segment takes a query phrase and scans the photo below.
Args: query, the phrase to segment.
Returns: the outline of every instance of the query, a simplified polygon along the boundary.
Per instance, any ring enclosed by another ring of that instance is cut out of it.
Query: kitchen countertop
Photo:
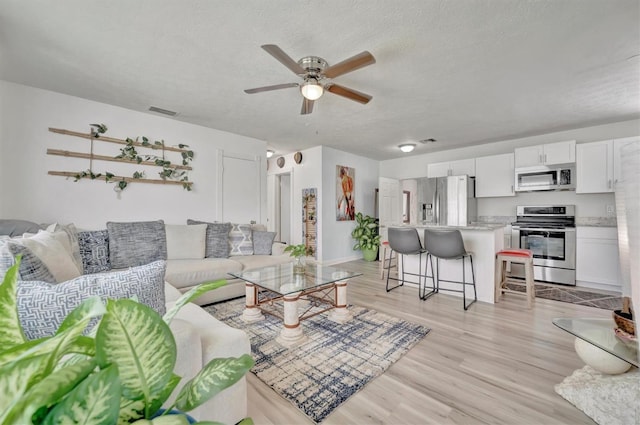
[[[475,230],[492,231],[500,228],[504,228],[506,226],[502,224],[490,223],[472,223],[471,225],[463,226],[452,226],[433,224],[408,224],[405,223],[401,224],[394,224],[387,227],[405,227],[424,228],[445,229],[450,230],[454,229],[459,230]]]

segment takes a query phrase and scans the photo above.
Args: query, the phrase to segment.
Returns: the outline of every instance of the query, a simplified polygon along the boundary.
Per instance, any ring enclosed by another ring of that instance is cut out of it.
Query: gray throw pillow
[[[276,232],[260,231],[253,230],[253,249],[254,255],[272,255],[272,245],[276,235]]]
[[[0,241],[0,280],[2,280],[9,268],[15,264],[15,257],[18,255],[23,255],[18,273],[18,279],[23,280],[33,280],[44,281],[50,283],[56,283],[54,276],[43,262],[28,248],[20,244],[11,242],[11,239],[3,238]]]
[[[50,284],[46,282],[30,281],[19,281],[17,287],[17,299],[18,315],[26,337],[30,340],[54,335],[56,331],[66,316],[83,301],[92,296],[99,296],[102,300],[130,298],[136,296],[139,302],[152,308],[162,316],[166,310],[165,304],[164,281],[166,266],[166,261],[157,261],[146,265],[115,272],[86,275],[58,284]]]
[[[214,223],[187,219],[187,225],[207,224],[205,258],[228,258],[230,253],[229,238],[229,233],[231,229],[231,223]]]
[[[0,219],[0,235],[16,236],[20,236],[26,233],[37,233],[42,227],[36,223],[24,220],[6,219]]]
[[[83,272],[85,274],[97,273],[110,270],[111,266],[109,254],[109,235],[107,230],[86,231],[78,232],[78,240],[80,252],[82,260]]]
[[[111,267],[115,269],[122,268],[140,266],[158,260],[167,260],[167,248],[165,227],[163,219],[158,221],[138,222],[127,222],[123,223],[113,222],[107,222],[107,228],[109,236],[109,247]]]

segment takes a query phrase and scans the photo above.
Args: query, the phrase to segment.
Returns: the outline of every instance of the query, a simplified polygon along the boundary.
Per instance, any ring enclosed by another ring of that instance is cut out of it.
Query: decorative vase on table
[[[293,273],[296,274],[304,274],[305,272],[305,261],[304,257],[300,256],[299,257],[295,257],[295,259],[293,265]]]

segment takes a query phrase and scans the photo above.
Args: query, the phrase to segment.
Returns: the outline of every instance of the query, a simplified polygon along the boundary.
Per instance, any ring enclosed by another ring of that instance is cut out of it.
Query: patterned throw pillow
[[[205,257],[210,258],[225,258],[229,257],[230,250],[229,239],[229,233],[231,229],[231,223],[214,223],[187,219],[187,225],[207,224]]]
[[[85,274],[97,273],[110,270],[111,266],[109,254],[109,235],[107,230],[86,231],[78,232],[78,240],[81,257],[82,258],[83,272]]]
[[[229,234],[230,256],[234,256],[253,255],[252,229],[250,224],[232,224],[231,230]]]
[[[165,227],[163,219],[157,221],[116,223],[118,222],[107,222],[107,228],[109,236],[109,246],[111,267],[116,269],[121,268],[140,266],[158,260],[167,260],[167,251]]]
[[[25,280],[38,280],[50,283],[56,283],[55,279],[47,267],[30,249],[22,245],[14,243],[8,238],[0,238],[0,280],[3,279],[9,268],[15,264],[15,256],[22,255],[22,259],[18,275],[18,279]]]
[[[253,238],[253,245],[254,255],[272,255],[272,246],[277,232],[259,231],[253,230],[252,236]]]
[[[56,331],[66,316],[83,301],[92,296],[98,296],[102,299],[121,299],[136,296],[139,302],[152,308],[162,316],[166,311],[164,289],[164,280],[166,265],[166,261],[157,261],[146,265],[116,272],[87,275],[81,276],[66,282],[53,285],[46,282],[28,281],[18,281],[17,296],[18,315],[26,337],[30,340],[54,335]]]

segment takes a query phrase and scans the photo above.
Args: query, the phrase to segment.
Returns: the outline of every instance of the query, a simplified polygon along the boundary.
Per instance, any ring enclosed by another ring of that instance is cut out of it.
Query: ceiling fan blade
[[[296,87],[298,86],[298,83],[285,83],[287,84],[282,84],[267,86],[256,88],[248,89],[244,89],[245,93],[251,94],[268,91],[283,89],[287,88]]]
[[[324,70],[323,74],[328,78],[333,78],[372,64],[376,62],[372,54],[367,51],[364,51],[343,61],[333,65]]]
[[[345,97],[363,104],[367,104],[373,97],[364,93],[335,84],[330,84],[324,87],[326,90],[334,94]]]
[[[303,97],[303,102],[301,110],[301,115],[309,114],[313,112],[314,101]]]
[[[303,75],[307,72],[295,61],[276,45],[269,44],[267,45],[262,45],[261,47],[293,72],[298,75]]]

